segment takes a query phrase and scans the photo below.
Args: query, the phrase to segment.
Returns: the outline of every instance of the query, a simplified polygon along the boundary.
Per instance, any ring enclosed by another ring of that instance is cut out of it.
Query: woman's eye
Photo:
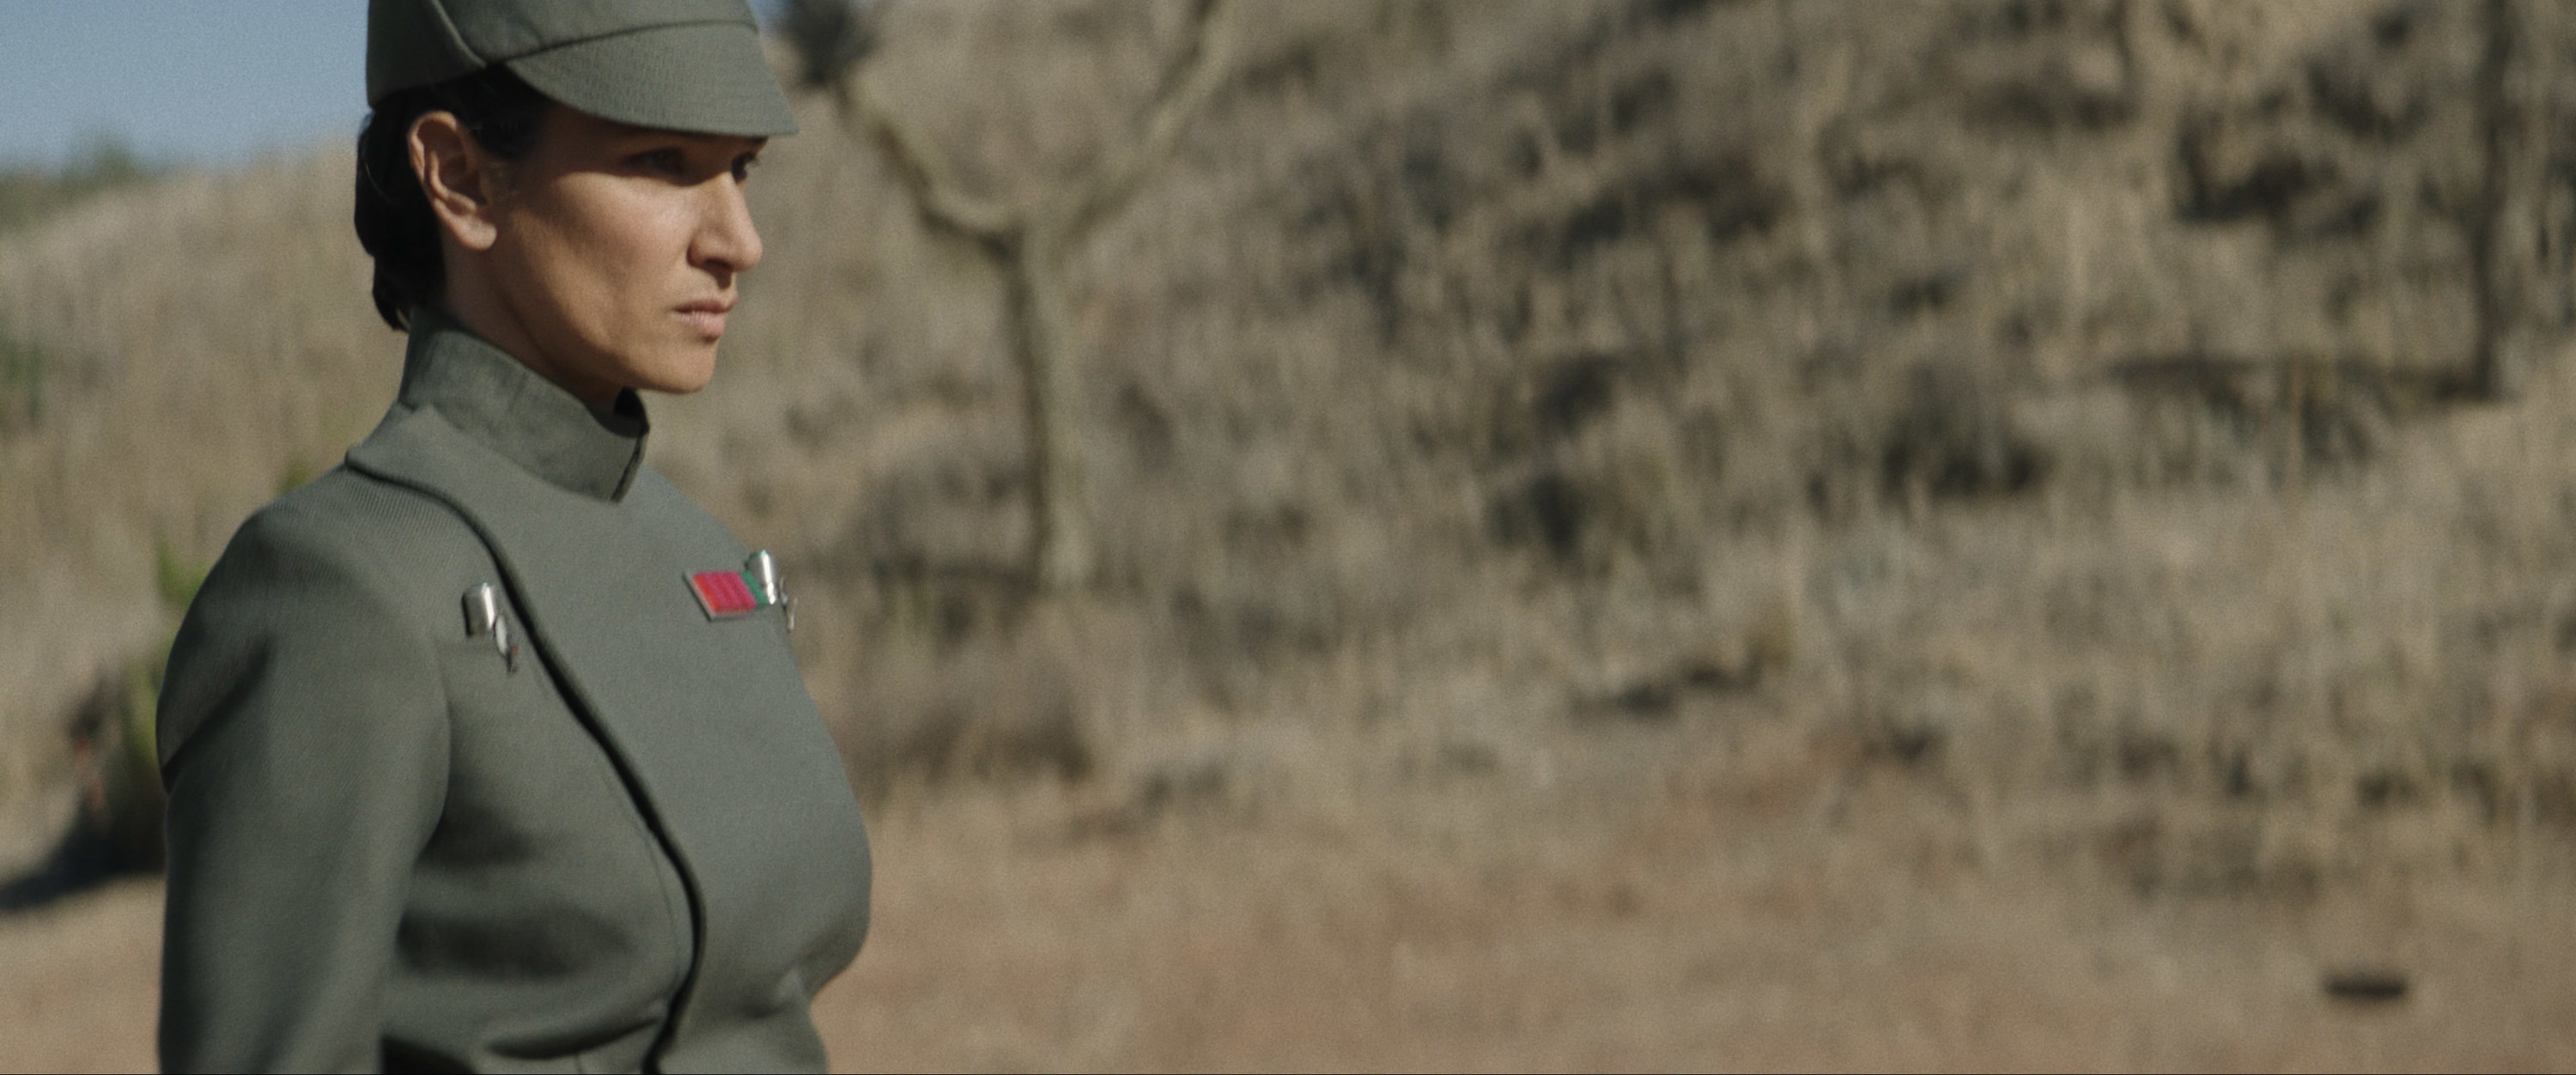
[[[659,174],[676,175],[684,169],[685,161],[682,153],[675,149],[662,149],[639,154],[635,159],[638,166],[643,170]]]
[[[732,162],[731,170],[734,180],[739,183],[747,181],[749,174],[757,163],[759,158],[756,154],[745,154],[738,157]]]

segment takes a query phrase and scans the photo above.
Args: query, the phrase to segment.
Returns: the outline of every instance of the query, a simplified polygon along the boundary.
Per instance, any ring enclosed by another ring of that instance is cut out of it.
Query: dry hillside
[[[1225,78],[1168,163],[1067,260],[1078,508],[1097,533],[1095,582],[1050,594],[1021,571],[1030,491],[1002,280],[985,257],[938,231],[821,93],[753,184],[768,250],[709,392],[655,403],[653,462],[784,564],[802,603],[797,646],[883,839],[879,935],[824,1004],[838,1064],[1018,1066],[2475,1066],[2576,1064],[2576,944],[2565,893],[2576,862],[2576,143],[2576,20],[2549,3],[2171,0],[1325,2],[1228,8]],[[103,728],[156,658],[177,595],[245,513],[361,437],[388,398],[400,341],[374,322],[345,222],[348,156],[338,150],[105,195],[0,240],[0,867],[32,865],[77,824],[85,767],[114,784]],[[1023,204],[1082,174],[1127,127],[1185,26],[1165,4],[982,2],[896,7],[861,77],[943,148],[974,192]],[[0,925],[0,1017],[49,1027],[41,973],[151,905],[133,884]],[[78,1043],[9,1053],[0,1066],[98,1061]]]

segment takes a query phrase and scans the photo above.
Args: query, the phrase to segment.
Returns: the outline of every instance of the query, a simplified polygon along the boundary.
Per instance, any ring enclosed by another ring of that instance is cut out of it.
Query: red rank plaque
[[[742,616],[757,610],[761,604],[739,572],[718,570],[701,572],[691,575],[688,581],[691,590],[711,620]]]

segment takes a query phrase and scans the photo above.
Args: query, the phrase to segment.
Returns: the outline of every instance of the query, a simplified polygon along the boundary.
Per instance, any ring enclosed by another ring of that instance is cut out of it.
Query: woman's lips
[[[704,338],[711,341],[721,337],[726,327],[727,316],[734,303],[730,301],[707,301],[682,305],[675,312],[695,331]]]

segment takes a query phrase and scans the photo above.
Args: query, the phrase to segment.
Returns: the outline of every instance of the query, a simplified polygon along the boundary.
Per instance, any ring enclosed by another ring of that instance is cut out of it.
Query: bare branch
[[[1061,256],[1128,199],[1148,173],[1170,158],[1187,123],[1208,104],[1222,81],[1227,42],[1219,16],[1222,0],[1192,0],[1182,44],[1166,66],[1133,134],[1108,148],[1088,175],[1029,211],[967,193],[931,139],[885,105],[868,83],[862,58],[876,42],[874,21],[884,9],[872,3],[859,23],[834,22],[841,8],[818,8],[801,47],[810,56],[808,84],[834,91],[838,117],[854,138],[877,146],[927,222],[973,241],[1004,271],[1013,357],[1019,369],[1032,520],[1024,570],[1043,591],[1067,591],[1089,583],[1095,559],[1083,505],[1073,319],[1061,279]],[[809,0],[828,6],[844,0]]]
[[[1222,12],[1224,0],[1192,0],[1185,37],[1144,110],[1135,135],[1105,152],[1101,165],[1049,206],[1046,223],[1061,236],[1077,237],[1122,206],[1146,176],[1170,157],[1188,123],[1201,111],[1223,82],[1231,39]]]
[[[929,223],[991,246],[1017,243],[1023,224],[1018,213],[1005,205],[967,193],[936,146],[927,136],[882,104],[861,71],[840,80],[836,111],[854,137],[877,144]]]

